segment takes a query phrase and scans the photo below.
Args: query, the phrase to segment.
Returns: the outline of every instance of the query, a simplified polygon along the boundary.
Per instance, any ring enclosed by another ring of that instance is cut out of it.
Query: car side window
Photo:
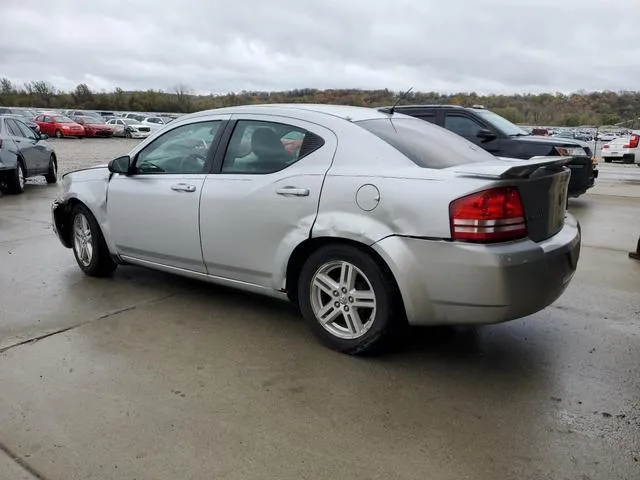
[[[250,120],[240,120],[236,124],[227,149],[222,166],[222,173],[247,174],[265,174],[274,173],[284,169],[323,146],[325,141],[317,135],[302,128],[291,125],[280,123]]]
[[[21,131],[23,137],[33,140],[36,140],[37,138],[33,131],[25,124],[19,120],[15,120],[15,123]]]
[[[44,116],[43,118],[43,122],[47,123],[51,123],[52,122],[52,118],[48,116]]]
[[[481,124],[468,117],[454,114],[447,114],[445,118],[445,128],[461,136],[468,138],[475,138],[480,130],[484,128]]]
[[[135,165],[138,173],[150,173],[154,174],[171,173],[204,173],[207,156],[222,122],[220,121],[205,121],[183,125],[167,132],[153,141],[137,154]]]
[[[15,137],[19,137],[21,138],[24,136],[20,130],[20,129],[16,123],[13,119],[7,119],[6,118],[5,123],[10,134]]]
[[[434,124],[436,123],[436,117],[435,113],[425,113],[423,114],[417,115],[416,117]]]

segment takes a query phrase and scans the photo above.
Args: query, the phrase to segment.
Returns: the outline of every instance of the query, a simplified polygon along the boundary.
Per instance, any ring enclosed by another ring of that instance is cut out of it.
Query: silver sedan
[[[297,302],[314,333],[331,348],[354,355],[380,348],[402,325],[488,324],[520,318],[545,308],[562,294],[575,272],[580,248],[580,231],[576,220],[566,212],[567,187],[570,173],[559,156],[524,160],[499,159],[460,137],[425,121],[388,111],[342,106],[314,105],[262,105],[213,110],[182,117],[137,146],[129,155],[112,160],[109,165],[72,172],[62,179],[63,194],[53,203],[54,226],[63,245],[73,249],[79,267],[90,276],[108,276],[121,264],[144,266]]]

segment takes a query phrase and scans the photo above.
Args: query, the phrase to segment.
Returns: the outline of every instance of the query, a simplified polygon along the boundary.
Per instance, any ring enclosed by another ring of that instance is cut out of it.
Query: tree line
[[[23,85],[16,85],[6,78],[1,78],[0,83],[0,105],[45,108],[70,108],[111,111],[137,111],[190,113],[196,111],[237,105],[269,103],[326,103],[373,107],[392,105],[400,94],[389,89],[372,90],[352,89],[298,89],[272,92],[254,91],[244,91],[237,93],[197,95],[187,86],[179,85],[170,91],[154,90],[128,91],[118,88],[112,91],[93,91],[85,84],[80,84],[72,91],[61,91],[49,82],[39,81],[28,82]],[[600,92],[579,92],[568,95],[557,93],[502,95],[480,95],[473,92],[449,94],[434,92],[409,92],[401,103],[426,104],[451,104],[465,106],[482,105],[517,124],[559,126],[600,125],[611,125],[627,121],[631,123],[640,116],[640,92],[628,91],[615,92],[604,91]]]

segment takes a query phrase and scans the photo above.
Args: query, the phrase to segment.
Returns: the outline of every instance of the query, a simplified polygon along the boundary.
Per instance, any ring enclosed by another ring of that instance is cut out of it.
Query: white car
[[[604,145],[601,150],[601,157],[605,163],[610,163],[615,161],[630,164],[637,163],[640,167],[640,131],[634,131],[629,135],[619,137]]]
[[[611,132],[599,132],[597,136],[597,140],[602,141],[609,142],[614,140],[617,138],[615,134]]]
[[[107,121],[107,123],[113,130],[113,135],[122,137],[143,139],[148,137],[153,132],[150,126],[141,124],[136,120],[125,118],[118,118]]]
[[[164,121],[159,117],[147,117],[145,118],[139,122],[141,125],[145,125],[150,127],[152,131],[156,131],[164,127],[165,125]]]
[[[80,269],[90,276],[110,276],[119,264],[139,265],[297,302],[312,331],[327,345],[342,352],[357,354],[376,348],[403,325],[490,324],[527,316],[546,307],[562,294],[576,270],[580,248],[580,225],[565,209],[570,172],[560,156],[502,161],[464,138],[428,122],[393,112],[347,106],[299,105],[253,105],[208,111],[182,117],[134,148],[129,155],[112,160],[109,164],[65,174],[61,195],[52,205],[55,230],[64,246],[72,248]]]

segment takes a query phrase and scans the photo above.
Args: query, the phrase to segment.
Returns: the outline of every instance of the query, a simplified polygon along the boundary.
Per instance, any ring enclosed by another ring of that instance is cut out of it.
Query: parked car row
[[[180,116],[175,114],[152,114],[137,112],[101,112],[85,110],[38,110],[15,107],[0,107],[0,115],[13,115],[27,123],[32,130],[37,133],[42,132],[49,136],[60,138],[71,137],[77,138],[92,137],[107,137],[116,136],[142,139],[173,121]]]

